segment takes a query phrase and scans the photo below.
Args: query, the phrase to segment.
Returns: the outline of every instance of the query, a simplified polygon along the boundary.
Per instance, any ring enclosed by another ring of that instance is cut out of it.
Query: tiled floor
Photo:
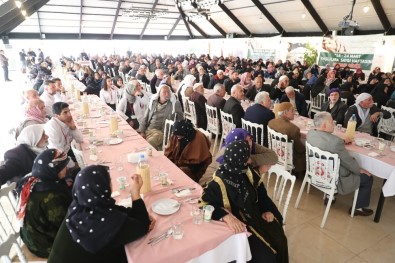
[[[322,195],[318,190],[311,188],[310,194],[304,193],[298,209],[293,208],[300,188],[301,180],[297,180],[294,189],[290,205],[288,209],[285,229],[288,241],[290,261],[295,263],[320,262],[395,262],[395,196],[386,199],[380,223],[373,223],[373,216],[367,217],[357,217],[351,218],[348,214],[348,210],[351,205],[353,195],[337,196],[337,202],[332,206],[324,229],[319,228],[324,211]],[[0,130],[0,160],[3,156],[2,150],[9,148],[10,141],[6,136],[6,124],[12,123],[13,119],[9,112],[10,106],[19,103],[19,93],[23,86],[23,82],[11,72],[12,82],[5,83],[0,80],[0,90],[7,89],[8,96],[2,96],[0,103],[1,120],[2,124]],[[371,200],[371,208],[376,209],[382,183],[381,179],[375,177]],[[212,164],[202,179],[201,184],[210,180],[215,169]]]

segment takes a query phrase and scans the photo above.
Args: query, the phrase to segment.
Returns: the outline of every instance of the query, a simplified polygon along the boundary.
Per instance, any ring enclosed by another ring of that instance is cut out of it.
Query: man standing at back
[[[0,50],[0,63],[4,73],[4,81],[12,81],[9,79],[8,72],[8,59],[4,54],[4,50]]]
[[[372,210],[368,208],[370,201],[371,189],[373,181],[372,175],[368,172],[360,168],[357,162],[349,153],[345,147],[345,143],[351,143],[348,140],[344,141],[340,138],[332,134],[334,130],[333,120],[331,114],[327,112],[319,112],[314,117],[314,124],[317,130],[310,130],[307,135],[307,142],[316,147],[322,150],[330,152],[334,154],[338,154],[340,160],[339,179],[337,189],[339,194],[343,195],[351,193],[359,188],[359,191],[356,203],[356,209],[354,215],[367,216],[374,214]],[[351,209],[350,207],[349,214]]]
[[[233,119],[233,122],[236,126],[236,128],[241,128],[242,126],[241,120],[244,116],[245,113],[240,101],[243,99],[244,95],[244,90],[242,86],[237,84],[231,88],[231,96],[226,102],[223,109],[224,112],[232,115]]]

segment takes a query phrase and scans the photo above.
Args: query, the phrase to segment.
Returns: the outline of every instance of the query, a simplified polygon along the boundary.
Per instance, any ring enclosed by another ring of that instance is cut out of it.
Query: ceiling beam
[[[301,1],[312,17],[315,21],[316,23],[324,34],[327,34],[329,31],[328,27],[325,24],[319,15],[314,8],[309,0],[301,0]]]
[[[209,38],[209,36],[201,29],[193,22],[191,21],[189,21],[189,24],[193,26],[195,29],[196,30],[200,33],[199,34],[205,38]]]
[[[21,10],[14,5],[9,11],[5,10],[4,11],[7,11],[4,14],[0,15],[0,25],[3,25],[9,21],[14,18],[19,14],[21,14]],[[28,0],[23,3],[23,7],[26,11],[27,10],[36,4],[43,1],[44,0]],[[6,3],[10,3],[14,4],[14,1],[9,1]],[[2,10],[1,13],[3,10],[3,8],[2,7],[0,10]]]
[[[17,9],[15,13],[13,13],[14,18],[6,20],[2,23],[3,16],[0,20],[0,35],[6,35],[25,20],[25,17],[24,17],[19,9]],[[32,0],[28,2],[30,3],[24,5],[25,11],[26,9],[27,16],[29,16],[36,12],[38,10],[50,0]]]
[[[224,37],[226,37],[226,33],[219,25],[215,23],[216,22],[212,20],[212,18],[209,19],[207,19],[210,24]],[[198,6],[197,6],[196,2],[191,3],[191,5],[196,9],[198,9]],[[202,14],[206,16],[208,18],[209,16],[206,12],[202,12]]]
[[[259,0],[251,0],[255,5],[267,19],[276,29],[280,34],[282,34],[286,33],[282,26],[277,22],[277,21],[263,5]]]
[[[387,15],[386,15],[382,6],[380,2],[380,0],[371,0],[371,2],[375,10],[382,25],[385,31],[385,35],[386,34],[389,32],[394,30],[391,25],[390,21],[388,19]]]
[[[6,2],[1,4],[0,14],[0,18],[1,17],[7,14],[13,10],[18,8],[16,6],[14,2],[15,1],[8,1]]]
[[[146,21],[144,26],[140,35],[140,40],[142,40],[144,33],[147,27],[150,20],[150,16],[149,15]],[[155,1],[151,9],[151,14],[152,14],[159,0],[155,0]]]
[[[180,16],[179,16],[169,32],[167,36],[167,40],[169,40],[174,30],[178,24],[182,17],[180,13]]]
[[[83,0],[81,0],[80,3],[80,16],[79,31],[79,39],[81,39],[82,31],[82,14],[83,4]]]
[[[189,35],[192,40],[194,37],[190,29],[189,25],[186,20],[185,15],[182,9],[177,4],[177,7],[181,16],[182,16],[183,21],[187,29]]]
[[[110,37],[110,41],[113,37],[113,36],[115,28],[119,14],[120,9],[122,2],[122,0],[118,0],[118,3],[116,11],[114,18],[113,24],[112,27]]]
[[[40,20],[39,11],[37,11],[38,25],[39,29],[40,39],[42,39],[42,35],[41,24]]]
[[[225,5],[221,3],[222,4],[218,4],[218,5],[232,20],[247,36],[251,36],[252,35],[250,31],[239,21],[236,17]]]

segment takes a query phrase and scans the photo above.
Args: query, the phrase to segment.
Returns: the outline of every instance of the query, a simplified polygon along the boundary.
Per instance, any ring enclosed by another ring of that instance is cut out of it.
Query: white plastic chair
[[[316,113],[321,112],[321,107],[325,100],[326,95],[323,93],[319,93],[316,97],[312,98],[311,96],[311,108],[310,112],[312,112]]]
[[[184,111],[184,118],[190,120],[192,123],[192,118],[190,109],[188,101],[189,101],[189,97],[182,96],[183,105]]]
[[[206,104],[205,104],[207,119],[207,129],[210,133],[215,135],[215,139],[212,151],[212,153],[214,156],[218,138],[221,135],[220,130],[221,130],[220,125],[220,121],[218,109],[215,107],[210,106]],[[220,144],[219,143],[218,148],[220,148]]]
[[[172,128],[174,124],[174,121],[172,120],[166,119],[165,122],[164,133],[163,138],[162,149],[166,149],[165,148],[167,145],[171,134]]]
[[[210,136],[211,136],[210,132],[207,131],[202,128],[198,128],[197,130],[198,130],[204,134],[207,138],[210,142],[211,141]]]
[[[195,103],[191,101],[188,98],[187,101],[189,108],[191,116],[191,121],[195,128],[196,126],[197,128],[197,116],[196,112]]]
[[[311,100],[306,100],[306,105],[307,103],[306,107],[307,105],[308,117],[312,118],[311,117]]]
[[[298,208],[299,203],[306,183],[313,186],[324,193],[324,197],[329,194],[329,199],[326,208],[320,227],[323,228],[325,224],[334,195],[337,191],[337,187],[339,176],[340,160],[337,154],[333,154],[329,152],[321,150],[318,148],[313,146],[306,141],[306,173],[303,181],[296,201],[295,208]],[[355,216],[354,215],[355,209],[359,189],[355,190],[354,198],[352,206],[351,217]],[[309,193],[309,186],[306,192]]]
[[[261,145],[263,145],[264,140],[265,136],[264,132],[264,128],[262,124],[259,124],[248,121],[243,118],[241,119],[242,123],[242,128],[246,130],[252,134],[255,142]],[[260,136],[260,141],[259,139]]]
[[[269,149],[272,149],[277,154],[278,158],[278,163],[282,166],[284,170],[291,172],[294,167],[293,164],[293,140],[289,141],[288,140],[288,136],[284,134],[279,133],[268,127],[267,126],[268,136],[268,143]]]
[[[232,130],[236,128],[236,126],[233,121],[233,116],[230,114],[226,113],[221,110],[220,111],[221,118],[222,132],[222,136],[220,141],[220,145],[226,137]]]
[[[71,144],[71,148],[73,152],[79,166],[82,169],[86,167],[86,163],[80,145],[77,145],[77,144],[74,140]]]
[[[381,117],[378,124],[378,133],[383,133],[387,134],[391,136],[391,139],[394,139],[395,135],[395,109],[389,107],[383,106],[380,108],[384,111],[387,111],[391,113],[391,117],[389,119],[385,119]]]
[[[287,171],[284,170],[280,165],[276,164],[271,167],[268,172],[268,183],[271,175],[275,173],[276,177],[273,193],[272,191],[272,199],[276,204],[279,210],[281,211],[281,206],[283,206],[282,213],[283,219],[283,223],[285,226],[287,210],[291,199],[296,177],[292,175]],[[282,202],[284,194],[286,194],[284,202]],[[267,190],[269,186],[267,182]],[[288,180],[289,182],[288,187],[287,186]]]
[[[340,101],[347,105],[348,100],[346,99],[348,98],[339,98],[342,100]]]
[[[12,191],[15,189],[16,184],[13,183],[8,186],[3,187],[0,191],[0,209],[1,213],[0,218],[0,228],[1,232],[0,239],[0,255],[3,262],[11,262],[9,255],[13,252],[12,248],[14,248],[21,263],[26,263],[27,261],[25,256],[23,253],[18,240],[19,238],[19,228],[15,229],[20,225],[16,221],[16,201]],[[4,201],[5,198],[8,203],[6,207]]]

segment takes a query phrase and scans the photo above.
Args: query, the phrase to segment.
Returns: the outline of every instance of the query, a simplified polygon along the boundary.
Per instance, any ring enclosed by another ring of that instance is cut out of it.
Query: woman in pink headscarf
[[[24,119],[15,130],[15,137],[16,139],[24,128],[30,125],[37,124],[44,124],[49,120],[46,118],[45,103],[40,99],[34,99],[30,101],[26,107],[25,112],[25,117]]]
[[[252,88],[253,84],[252,77],[251,78],[251,74],[250,72],[246,72],[242,74],[240,84],[243,88],[246,91]]]
[[[365,74],[362,70],[361,68],[357,68],[355,73],[354,74],[354,80],[359,81],[364,81],[365,79]]]

